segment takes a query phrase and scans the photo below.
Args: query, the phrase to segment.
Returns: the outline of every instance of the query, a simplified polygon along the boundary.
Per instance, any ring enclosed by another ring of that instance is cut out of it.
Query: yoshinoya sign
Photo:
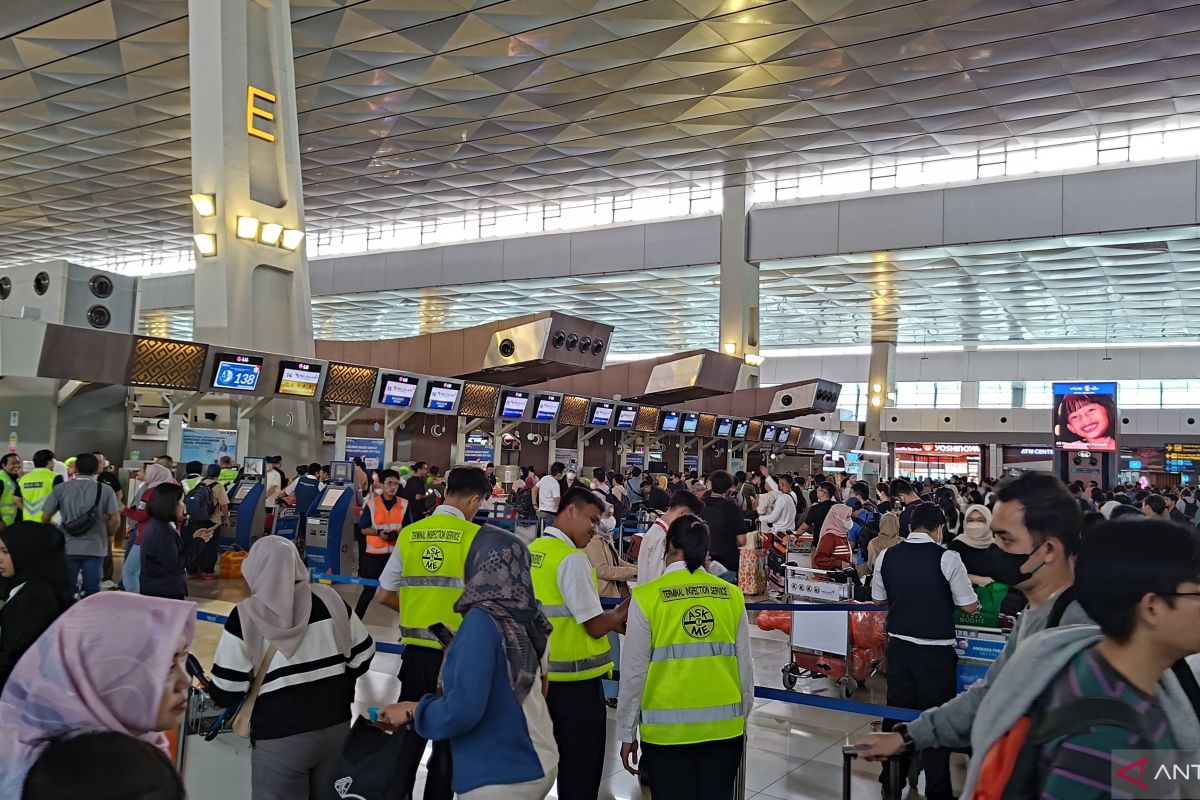
[[[937,443],[898,443],[893,446],[895,454],[932,454],[980,456],[982,452],[981,446],[977,444]]]

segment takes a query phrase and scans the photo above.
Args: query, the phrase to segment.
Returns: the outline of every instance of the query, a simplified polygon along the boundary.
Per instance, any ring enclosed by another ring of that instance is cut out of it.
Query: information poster
[[[1118,423],[1117,384],[1113,382],[1081,382],[1070,383],[1053,383],[1054,405],[1054,427],[1055,445],[1058,449],[1097,452],[1117,452],[1117,427]]]
[[[564,448],[560,447],[555,449],[555,454],[554,461],[563,463],[569,470],[577,470],[578,466],[578,448]]]
[[[385,440],[380,438],[352,437],[347,436],[343,460],[352,460],[356,458],[362,458],[368,471],[382,468],[385,453]]]
[[[472,463],[485,464],[491,462],[494,454],[491,437],[485,434],[472,433],[467,436],[464,458],[465,463]]]
[[[180,462],[198,461],[206,465],[218,462],[221,457],[230,456],[236,464],[238,459],[237,448],[238,433],[234,430],[187,428],[182,431],[182,440]]]
[[[699,471],[699,457],[696,455],[684,455],[684,471]]]

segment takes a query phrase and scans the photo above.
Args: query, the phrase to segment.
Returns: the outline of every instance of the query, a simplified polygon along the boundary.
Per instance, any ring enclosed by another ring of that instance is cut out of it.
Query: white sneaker
[[[100,587],[103,590],[114,590],[118,588],[116,583],[111,580],[105,580],[101,582]]]

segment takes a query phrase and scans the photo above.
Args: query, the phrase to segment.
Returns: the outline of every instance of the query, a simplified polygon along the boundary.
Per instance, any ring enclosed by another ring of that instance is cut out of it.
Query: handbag
[[[251,738],[251,719],[256,701],[261,691],[270,664],[277,652],[277,648],[272,644],[264,656],[254,677],[250,690],[243,699],[232,719],[230,727],[232,732],[242,738]]]
[[[405,786],[403,780],[396,780],[397,769],[401,761],[401,753],[406,737],[406,730],[402,729],[394,733],[389,733],[370,723],[367,719],[359,717],[354,723],[344,744],[333,787],[336,796],[340,798],[359,798],[363,800],[402,800],[411,790],[411,786]]]

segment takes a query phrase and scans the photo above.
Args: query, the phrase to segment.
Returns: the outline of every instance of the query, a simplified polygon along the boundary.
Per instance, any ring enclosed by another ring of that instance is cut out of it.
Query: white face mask
[[[991,536],[990,526],[986,522],[978,521],[974,521],[964,523],[964,533],[970,538],[982,540]]]

